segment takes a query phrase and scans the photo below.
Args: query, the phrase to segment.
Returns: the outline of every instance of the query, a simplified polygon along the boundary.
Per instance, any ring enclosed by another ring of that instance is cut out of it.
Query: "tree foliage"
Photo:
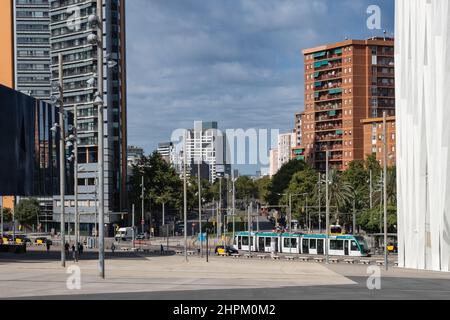
[[[15,209],[15,219],[19,221],[21,224],[28,225],[37,224],[38,214],[39,216],[40,211],[40,207],[39,202],[35,199],[24,199],[19,202],[19,203]]]

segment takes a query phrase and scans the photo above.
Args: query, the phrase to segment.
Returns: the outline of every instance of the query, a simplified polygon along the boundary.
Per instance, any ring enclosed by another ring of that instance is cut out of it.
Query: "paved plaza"
[[[81,272],[81,290],[68,290],[66,281],[70,276],[58,261],[58,252],[30,252],[25,255],[3,255],[0,259],[0,298],[41,299],[131,299],[170,300],[175,299],[212,300],[261,299],[275,300],[324,299],[448,299],[450,295],[450,275],[445,273],[423,272],[393,268],[387,272],[382,271],[381,290],[369,290],[366,284],[368,277],[367,266],[339,264],[327,265],[313,262],[234,259],[227,257],[211,257],[209,263],[197,256],[189,257],[186,263],[184,256],[170,255],[165,256],[122,253],[108,254],[106,264],[106,280],[101,280],[98,276],[98,267],[95,252],[87,252],[78,264]],[[75,264],[69,261],[67,267]]]

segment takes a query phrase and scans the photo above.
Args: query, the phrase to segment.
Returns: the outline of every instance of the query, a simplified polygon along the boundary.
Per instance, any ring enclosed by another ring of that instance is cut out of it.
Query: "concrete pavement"
[[[261,260],[236,259],[217,257],[211,257],[209,263],[198,257],[190,257],[187,263],[182,256],[137,255],[133,253],[108,254],[106,264],[106,279],[102,280],[98,277],[96,255],[88,252],[78,264],[81,271],[81,290],[69,290],[66,285],[69,276],[59,263],[57,251],[48,255],[42,252],[36,252],[26,256],[11,256],[7,259],[0,257],[0,298],[65,299],[195,299],[201,300],[220,299],[265,299],[269,300],[310,299],[379,299],[383,298],[450,299],[450,274],[423,272],[393,268],[387,272],[382,271],[382,290],[368,290],[366,284],[368,276],[367,266],[353,265],[328,265],[313,263]],[[74,264],[69,262],[68,267]]]

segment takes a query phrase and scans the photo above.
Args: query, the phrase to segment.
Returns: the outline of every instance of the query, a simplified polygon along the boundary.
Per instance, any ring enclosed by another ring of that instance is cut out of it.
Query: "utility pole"
[[[233,242],[235,239],[235,215],[236,211],[235,200],[235,182],[234,173],[233,171],[232,188],[232,203],[233,209],[232,207],[233,213],[232,211],[233,217]]]
[[[135,239],[136,241],[135,232],[135,204],[132,204],[132,244],[133,252],[135,249]]]
[[[4,197],[0,196],[0,237],[3,238],[4,232],[4,220],[3,203],[3,198]]]
[[[356,235],[356,199],[354,199],[353,204],[353,235]]]
[[[145,189],[144,184],[145,179],[144,176],[145,171],[143,169],[141,180],[141,230],[144,235],[145,229],[145,221],[144,204],[145,206],[144,199],[144,193]]]
[[[252,223],[251,218],[251,213],[250,211],[253,205],[253,203],[251,202],[249,207],[248,208],[248,249],[250,257],[251,255],[251,241],[252,237],[251,232],[252,226],[251,228]]]
[[[373,209],[373,191],[372,178],[373,180],[372,174],[372,170],[370,170],[369,186],[370,196],[370,209]]]
[[[78,261],[79,253],[80,255],[79,248],[80,239],[79,228],[79,219],[80,221],[78,210],[78,136],[77,127],[78,123],[77,116],[77,106],[75,103],[74,108],[74,128],[73,132],[74,136],[74,140],[73,145],[74,143],[74,188],[75,222],[75,249],[76,247],[75,256],[75,260]]]
[[[187,163],[187,129],[184,134],[184,148],[183,159],[184,157],[183,164],[183,181],[184,189],[183,187],[184,199],[184,249],[185,259],[186,263],[188,261],[187,254],[187,171],[186,173],[187,169],[186,167]]]
[[[224,229],[224,224],[222,220],[222,177],[219,177],[219,209],[219,213],[218,213],[220,217],[221,224],[220,225],[220,230]],[[222,232],[220,232],[221,234],[222,236]]]
[[[318,176],[319,174],[318,186],[319,204],[318,208],[319,212],[319,234],[320,234],[322,230],[321,227],[322,227],[321,222],[321,175],[319,172]]]
[[[388,252],[387,247],[388,249],[387,238],[387,183],[387,114],[385,110],[383,113],[383,120],[384,132],[383,136],[384,136],[383,140],[384,150],[384,172],[383,176],[384,196],[383,195],[384,202],[384,248],[384,256],[385,268],[387,272],[388,270]]]
[[[105,279],[105,249],[104,240],[105,236],[104,231],[105,227],[104,220],[104,112],[103,67],[103,1],[98,0],[96,9],[97,17],[97,56],[97,85],[98,89],[97,93],[97,97],[94,101],[94,105],[96,105],[98,109],[98,177],[99,191],[98,189],[99,201],[98,213],[99,217],[99,273],[101,278]]]
[[[202,193],[201,182],[201,172],[200,174],[201,167],[200,162],[203,162],[199,160],[198,163],[198,173],[197,171],[198,179],[198,191],[199,211],[199,223],[200,243],[200,247],[201,257],[203,257],[203,242],[202,223],[202,196],[201,191]]]
[[[289,237],[291,237],[292,219],[291,221],[292,209],[292,194],[289,194],[289,225],[288,227]],[[292,252],[292,242],[290,238],[289,239],[289,249],[290,255]]]
[[[329,232],[330,228],[329,223],[330,205],[329,192],[329,152],[327,149],[326,154],[326,242],[325,246],[326,256],[326,263],[329,264]]]
[[[58,65],[59,87],[58,85],[59,93],[59,117],[60,139],[60,193],[61,215],[60,224],[61,232],[60,230],[61,238],[61,264],[64,269],[66,265],[65,246],[65,179],[65,136],[64,113],[63,84],[63,58],[62,53],[59,53],[58,58]],[[15,230],[15,224],[14,227]]]
[[[310,234],[311,232],[311,221],[308,211],[308,195],[306,195],[306,200],[305,204],[306,216],[308,220],[308,230]]]

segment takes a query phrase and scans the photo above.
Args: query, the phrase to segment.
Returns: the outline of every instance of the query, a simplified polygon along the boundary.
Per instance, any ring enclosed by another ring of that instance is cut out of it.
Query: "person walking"
[[[69,253],[70,246],[68,242],[66,242],[64,246],[65,246],[65,251],[67,257]]]
[[[72,254],[74,262],[77,262],[76,249],[75,244],[73,244],[72,247]]]
[[[164,255],[164,248],[162,243],[160,246],[160,255]]]
[[[113,255],[115,251],[115,247],[114,243],[112,243],[111,248],[112,253]]]
[[[46,243],[47,253],[49,253],[51,248],[51,245],[49,241],[47,239]]]

